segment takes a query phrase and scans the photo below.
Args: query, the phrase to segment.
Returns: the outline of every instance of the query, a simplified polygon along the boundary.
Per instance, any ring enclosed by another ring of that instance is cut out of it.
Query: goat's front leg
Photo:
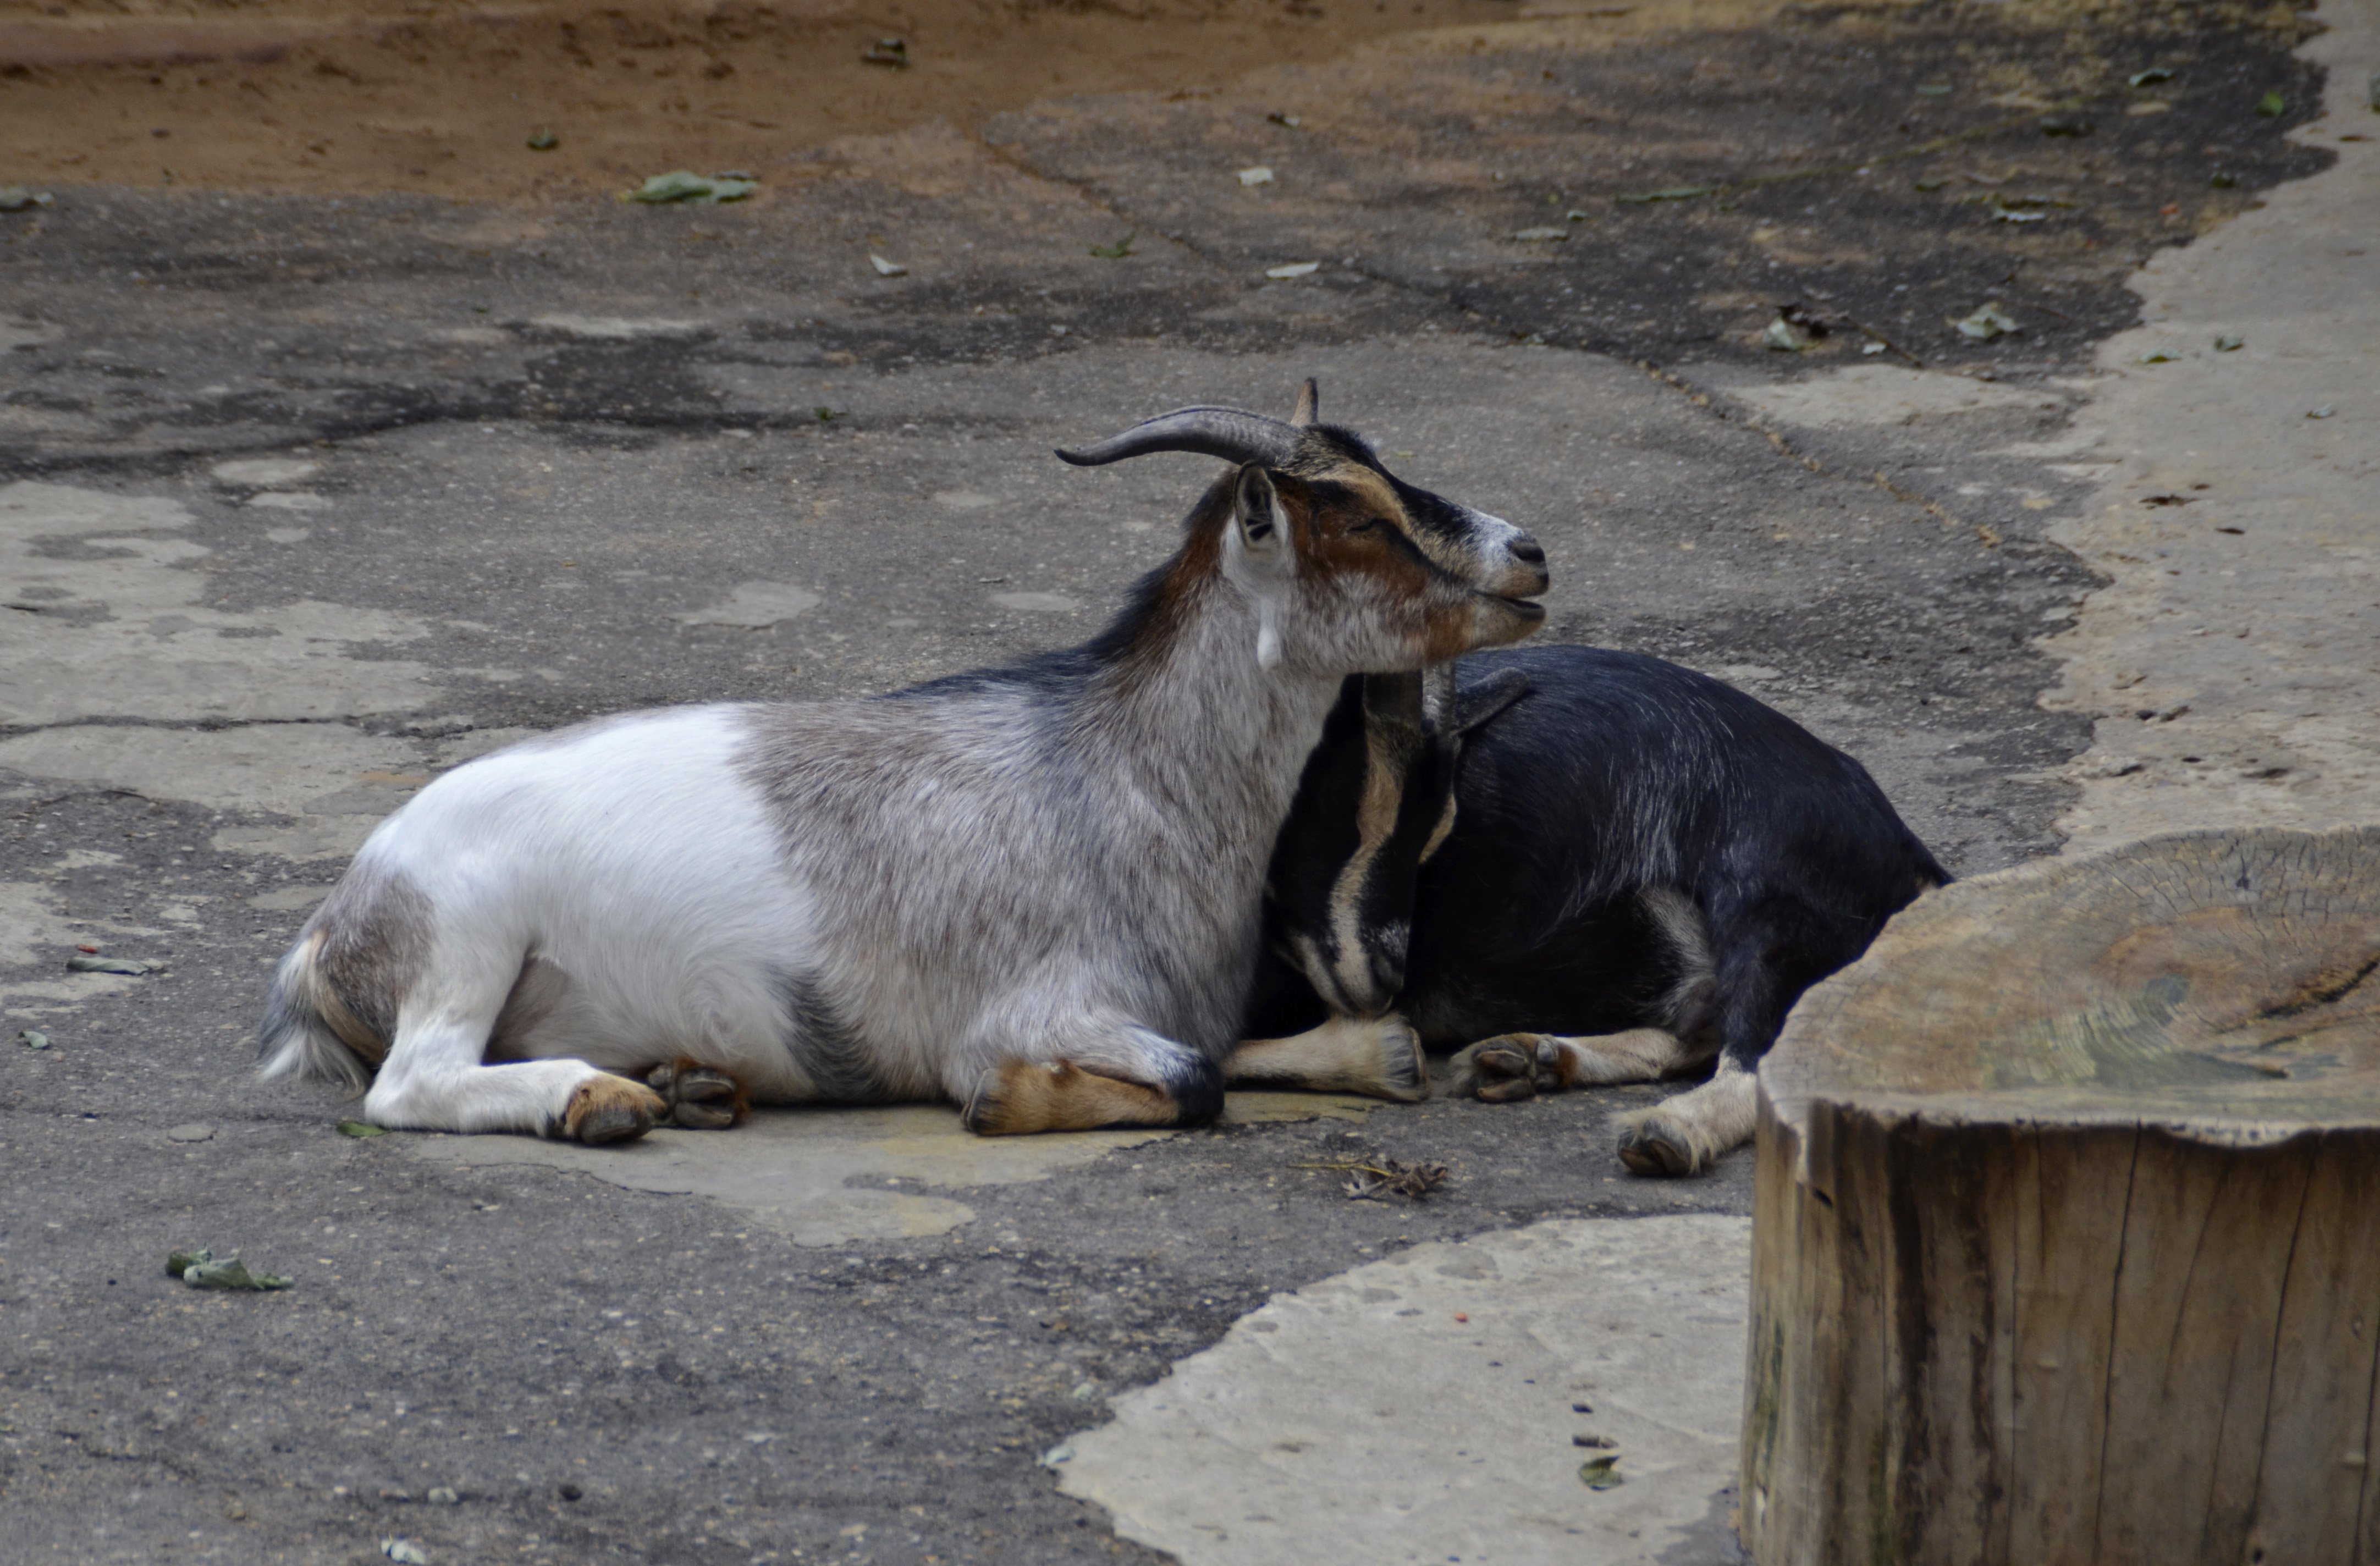
[[[1647,1027],[1598,1036],[1560,1036],[1538,1033],[1506,1034],[1474,1043],[1453,1058],[1454,1091],[1495,1103],[1581,1086],[1649,1082],[1704,1063],[1716,1050],[1689,1044],[1667,1030]]]
[[[1392,1014],[1376,1018],[1334,1016],[1318,1027],[1287,1038],[1243,1041],[1225,1061],[1222,1068],[1226,1086],[1278,1087],[1360,1094],[1403,1102],[1415,1102],[1428,1096],[1427,1071],[1418,1034],[1401,1016]]]
[[[1753,1139],[1757,1119],[1756,1074],[1730,1058],[1723,1058],[1712,1080],[1654,1107],[1620,1117],[1619,1158],[1633,1173],[1653,1176],[1684,1176],[1706,1172],[1721,1155]]]
[[[1062,1029],[1063,1042],[1029,1052],[999,1050],[961,1094],[963,1124],[982,1135],[1144,1126],[1191,1127],[1208,1123],[1220,1111],[1223,1076],[1215,1062],[1152,1030],[1123,1024],[1111,1028]]]

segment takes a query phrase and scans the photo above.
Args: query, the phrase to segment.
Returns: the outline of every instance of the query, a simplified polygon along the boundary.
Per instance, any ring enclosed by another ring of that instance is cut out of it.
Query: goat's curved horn
[[[1194,452],[1237,463],[1254,462],[1275,467],[1287,465],[1296,450],[1300,432],[1289,423],[1252,413],[1223,407],[1201,407],[1180,409],[1145,421],[1119,434],[1079,450],[1058,449],[1056,455],[1075,466],[1098,466],[1158,452]]]
[[[1290,422],[1293,426],[1301,429],[1309,427],[1318,422],[1318,383],[1314,378],[1308,378],[1302,384]]]

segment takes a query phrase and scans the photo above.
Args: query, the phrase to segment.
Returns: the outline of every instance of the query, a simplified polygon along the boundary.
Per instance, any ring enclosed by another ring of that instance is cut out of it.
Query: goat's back
[[[1949,879],[1860,764],[1757,699],[1719,681],[1655,658],[1589,647],[1548,646],[1475,655],[1460,664],[1466,691],[1513,669],[1528,677],[1528,694],[1466,737],[1457,774],[1455,826],[1419,875],[1407,976],[1407,998],[1427,1038],[1450,1042],[1505,1028],[1590,1034],[1653,1023],[1682,976],[1679,941],[1644,894],[1658,888],[1681,891],[1714,927],[1740,909],[1790,903],[1808,936],[1811,965],[1831,968],[1853,958],[1889,916],[1925,886]]]

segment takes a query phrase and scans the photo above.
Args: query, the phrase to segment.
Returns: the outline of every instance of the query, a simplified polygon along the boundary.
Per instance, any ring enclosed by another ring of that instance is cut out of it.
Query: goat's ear
[[[1516,669],[1504,669],[1457,702],[1454,734],[1461,735],[1467,734],[1482,727],[1533,690],[1532,683],[1524,674]]]
[[[1249,463],[1241,467],[1234,483],[1233,519],[1244,547],[1253,559],[1269,562],[1285,557],[1289,548],[1289,519],[1272,478],[1260,464]]]
[[[1318,421],[1318,386],[1316,379],[1308,378],[1302,384],[1290,422],[1294,427],[1303,429],[1313,426]]]

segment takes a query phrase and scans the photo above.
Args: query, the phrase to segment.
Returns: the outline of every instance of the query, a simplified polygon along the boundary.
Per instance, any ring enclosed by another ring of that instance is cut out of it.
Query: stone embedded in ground
[[[1732,1559],[1726,1532],[1741,1421],[1750,1221],[1736,1217],[1694,1215],[1627,1220],[1552,1220],[1451,1244],[1428,1244],[1277,1297],[1157,1384],[1114,1398],[1112,1422],[1072,1438],[1060,1487],[1108,1509],[1120,1534],[1196,1566],[1308,1566],[1312,1561],[1439,1562],[1457,1558],[1524,1566],[1714,1563]],[[1583,1482],[1572,1438],[1585,1428],[1616,1442],[1620,1485],[1598,1491]],[[1582,1401],[1594,1408],[1592,1427],[1573,1409]]]

